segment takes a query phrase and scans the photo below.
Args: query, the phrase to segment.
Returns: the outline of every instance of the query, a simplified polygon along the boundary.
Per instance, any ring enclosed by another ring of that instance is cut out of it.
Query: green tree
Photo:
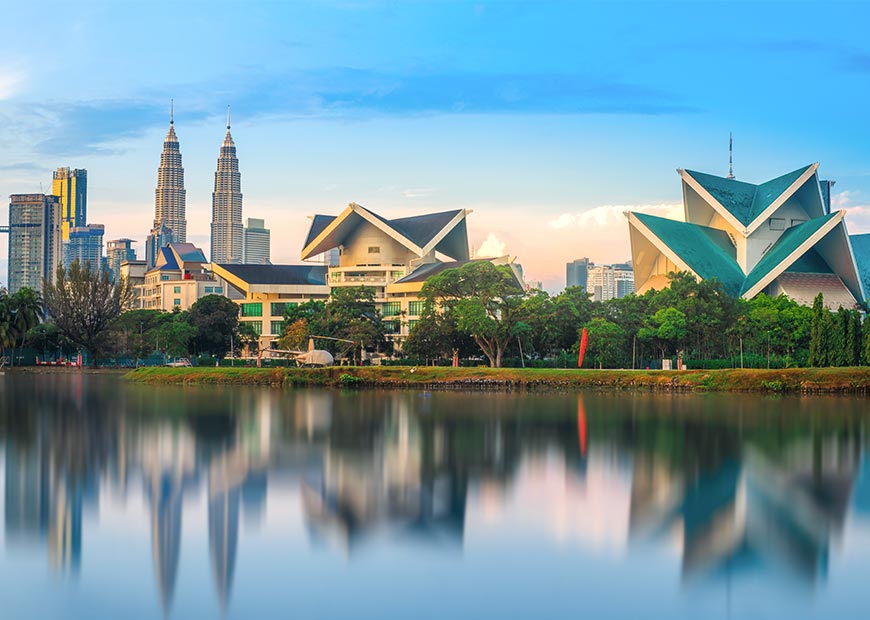
[[[825,307],[822,293],[819,293],[814,300],[812,311],[810,342],[809,365],[815,367],[820,367],[829,365],[829,354],[827,332],[830,312]]]
[[[658,310],[648,321],[646,326],[639,331],[638,337],[643,340],[653,342],[658,348],[663,359],[669,353],[675,353],[681,351],[688,332],[685,314],[676,308],[671,307]]]
[[[107,336],[111,322],[119,316],[123,307],[129,302],[132,292],[124,277],[115,283],[108,271],[100,269],[92,270],[88,264],[83,265],[75,260],[68,269],[58,265],[54,282],[45,280],[43,285],[46,308],[60,330],[74,343],[90,353],[93,364],[107,347]]]
[[[164,354],[173,357],[179,357],[188,354],[192,343],[198,334],[198,330],[189,322],[189,312],[173,312],[163,315],[163,319],[155,331],[155,348]]]
[[[427,280],[422,289],[421,296],[432,307],[454,316],[458,330],[471,336],[487,358],[491,367],[501,367],[503,354],[511,340],[516,336],[523,291],[517,284],[509,265],[497,266],[486,260],[468,262],[460,268],[448,269]]]
[[[237,336],[239,321],[239,307],[236,303],[221,295],[207,295],[196,301],[191,307],[188,313],[188,321],[196,330],[196,335],[192,340],[192,344],[195,351],[201,354],[205,354],[218,358],[224,358],[230,350],[232,339]]]
[[[301,351],[307,350],[308,344],[308,339],[310,335],[308,321],[304,318],[298,318],[292,322],[286,323],[281,337],[278,341],[278,345],[279,349]]]
[[[600,317],[596,317],[586,324],[588,342],[587,347],[587,354],[591,360],[597,362],[599,368],[614,367],[622,356],[621,351],[625,343],[625,331],[618,325]],[[582,334],[582,329],[578,336]]]
[[[26,335],[25,342],[25,346],[41,353],[40,357],[47,359],[55,356],[59,353],[64,356],[68,357],[72,355],[76,352],[76,345],[69,340],[53,322],[45,322],[31,328]]]

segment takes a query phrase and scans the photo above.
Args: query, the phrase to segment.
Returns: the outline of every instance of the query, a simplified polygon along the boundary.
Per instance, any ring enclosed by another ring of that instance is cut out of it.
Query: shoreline
[[[210,384],[286,387],[405,388],[437,390],[562,390],[678,392],[828,393],[870,394],[870,367],[828,368],[692,370],[684,371],[634,370],[605,370],[419,367],[386,367],[268,368],[180,368],[150,367],[128,371],[124,376],[127,380],[149,384],[206,385]]]

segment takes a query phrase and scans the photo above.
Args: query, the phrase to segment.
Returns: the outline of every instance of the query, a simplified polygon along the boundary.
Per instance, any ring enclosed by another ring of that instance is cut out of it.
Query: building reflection
[[[44,394],[0,392],[0,439],[5,451],[4,531],[7,544],[41,547],[55,571],[76,575],[87,556],[82,543],[89,510],[98,510],[101,487],[120,497],[144,497],[148,515],[155,591],[164,615],[169,617],[178,586],[184,536],[206,533],[216,602],[224,612],[229,608],[239,554],[245,554],[245,538],[267,523],[270,495],[287,492],[298,502],[308,537],[325,542],[350,558],[386,538],[399,544],[422,543],[431,548],[461,554],[473,518],[523,528],[531,520],[552,532],[551,542],[580,536],[598,551],[639,541],[679,539],[683,581],[728,579],[758,571],[788,574],[809,585],[827,576],[832,545],[840,538],[849,510],[870,515],[870,466],[862,451],[860,430],[847,426],[786,436],[758,422],[737,424],[730,421],[714,424],[690,412],[652,400],[616,401],[537,395],[450,394],[253,390],[101,390],[74,381]],[[208,527],[183,532],[185,508],[203,499]]]

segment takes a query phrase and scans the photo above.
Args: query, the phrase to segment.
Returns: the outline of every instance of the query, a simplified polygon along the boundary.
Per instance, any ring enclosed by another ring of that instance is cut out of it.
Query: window
[[[395,334],[399,332],[400,324],[398,321],[384,321],[383,323],[385,334]]]
[[[262,321],[245,321],[244,324],[249,325],[257,335],[262,335]]]
[[[262,317],[262,303],[242,303],[241,306],[241,317]]]
[[[181,301],[179,298],[175,298],[173,301],[173,305],[175,306],[179,306],[181,305]]]
[[[379,254],[380,252],[380,247],[378,246],[369,246],[368,249],[368,253],[371,254]]]
[[[391,274],[391,280],[395,281],[400,279],[404,276],[404,272],[400,271],[392,271]]]
[[[160,278],[161,281],[167,281],[169,280],[169,276],[167,275],[161,275]]]
[[[282,316],[285,314],[285,310],[298,305],[298,302],[281,302],[277,303],[271,303],[271,316]]]
[[[214,287],[213,292],[216,294],[222,294],[222,287]]]
[[[409,320],[408,323],[409,333],[417,325],[419,321],[417,320]]]
[[[271,323],[271,327],[270,331],[271,335],[277,335],[279,336],[283,334],[284,326],[284,321],[277,321],[273,320]]]
[[[420,301],[410,301],[408,305],[408,314],[412,316],[418,316],[422,314],[423,310],[424,302]]]
[[[770,230],[785,230],[785,226],[786,220],[783,218],[769,218],[769,224]]]
[[[173,289],[174,294],[180,294],[181,292],[181,287],[179,286],[174,286],[174,291]]]
[[[213,293],[214,292],[214,288],[212,287],[204,287],[204,292],[207,294]]]
[[[386,317],[391,316],[395,316],[399,314],[401,310],[400,302],[385,302],[382,306],[382,316]]]

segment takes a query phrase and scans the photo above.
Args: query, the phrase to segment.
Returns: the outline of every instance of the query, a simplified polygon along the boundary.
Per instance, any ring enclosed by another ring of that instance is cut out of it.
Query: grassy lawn
[[[618,370],[455,368],[447,367],[392,367],[332,367],[316,369],[288,368],[143,368],[131,371],[126,375],[129,380],[148,383],[262,385],[281,386],[436,387],[526,388],[681,391],[836,392],[866,392],[870,386],[870,367],[762,370],[746,369],[678,371]]]

